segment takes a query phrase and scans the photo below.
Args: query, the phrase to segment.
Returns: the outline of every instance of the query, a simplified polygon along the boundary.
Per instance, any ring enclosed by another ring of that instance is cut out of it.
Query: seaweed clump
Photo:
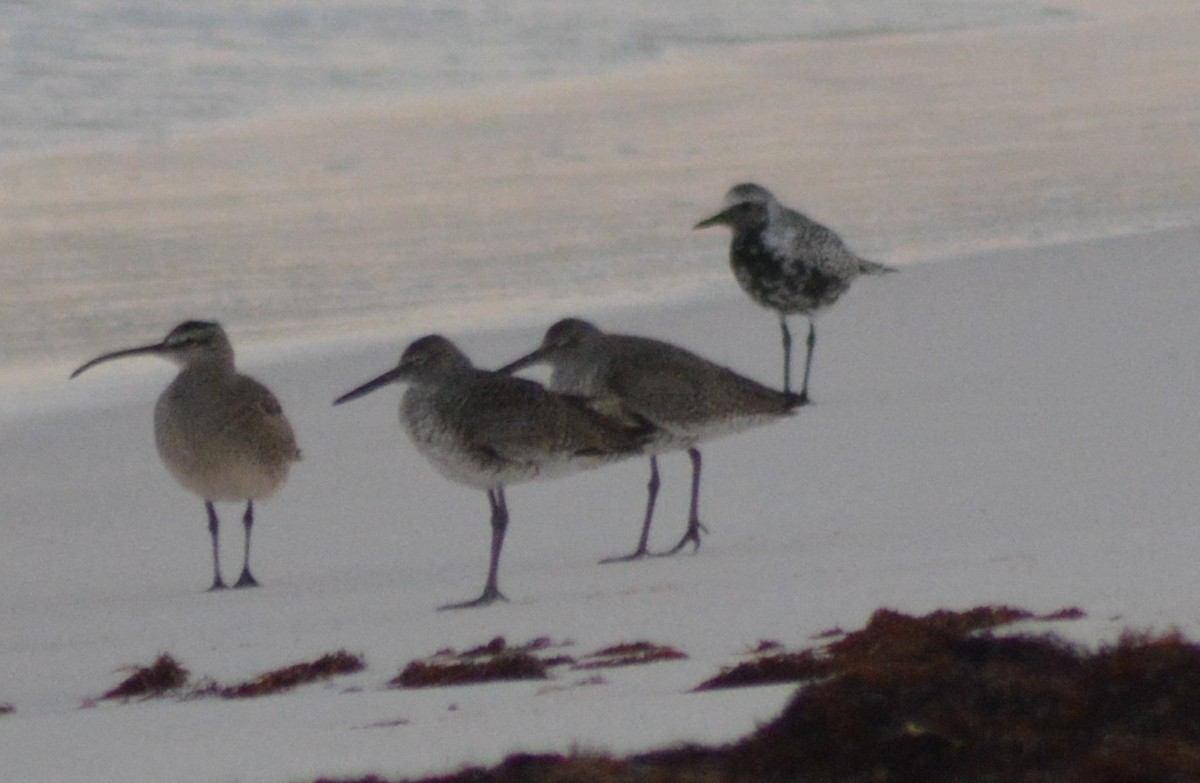
[[[800,690],[779,718],[732,746],[716,750],[654,753],[647,760],[670,765],[683,761],[716,769],[718,780],[937,781],[956,783],[985,780],[1109,783],[1160,780],[1200,780],[1200,647],[1173,633],[1158,636],[1129,634],[1092,653],[1051,635],[997,634],[994,630],[1018,620],[1079,617],[1077,610],[1041,617],[1005,607],[983,607],[964,612],[939,611],[919,618],[888,610],[877,611],[865,628],[830,644],[817,657],[821,679]]]
[[[341,650],[321,656],[314,661],[295,664],[265,673],[245,682],[224,686],[210,680],[205,680],[189,685],[190,672],[168,654],[162,654],[149,666],[129,667],[130,675],[116,687],[102,695],[99,700],[141,698],[145,699],[174,695],[184,699],[211,697],[230,699],[250,698],[287,691],[300,685],[362,670],[366,667],[362,656]],[[85,706],[92,706],[94,701],[85,701]]]
[[[586,656],[572,665],[572,669],[585,670],[643,665],[663,661],[687,659],[687,655],[675,648],[646,641],[623,643],[603,648]]]
[[[349,653],[343,649],[322,656],[314,661],[295,664],[262,674],[252,679],[235,685],[219,687],[216,692],[221,698],[230,699],[252,698],[287,691],[304,684],[331,679],[336,676],[354,673],[365,669],[365,663],[362,655]]]
[[[475,684],[498,681],[541,680],[549,678],[550,664],[534,653],[548,645],[544,640],[538,639],[524,646],[510,647],[503,637],[496,637],[485,645],[460,652],[449,649],[441,650],[428,658],[410,661],[397,676],[388,682],[390,688],[417,688]]]
[[[182,688],[188,682],[189,672],[167,653],[162,653],[150,666],[134,666],[125,670],[130,672],[128,677],[115,687],[104,694],[100,699],[113,699],[150,698],[164,695]]]
[[[810,681],[835,674],[865,645],[863,632],[850,636],[839,629],[831,629],[818,634],[817,639],[843,639],[840,643],[830,643],[827,647],[788,652],[776,641],[761,641],[750,654],[751,659],[723,669],[715,676],[697,686],[695,690],[700,691],[728,688]],[[984,606],[961,612],[938,611],[920,619],[930,627],[940,627],[948,633],[961,635],[999,627],[1023,620],[1060,620],[1077,619],[1084,616],[1080,609],[1070,608],[1043,615],[1004,606]],[[893,615],[904,616],[884,611],[876,614],[871,622],[883,625],[882,633],[888,634],[887,618]]]
[[[829,670],[828,663],[820,658],[817,652],[810,650],[791,652],[783,650],[776,645],[769,648],[760,646],[751,659],[723,669],[720,673],[697,686],[694,690],[701,691],[750,686],[801,682],[824,676]]]
[[[1175,633],[1126,635],[1092,652],[1050,634],[1034,635],[1001,628],[1018,620],[1078,617],[1077,610],[1041,618],[1006,607],[982,607],[963,612],[940,611],[917,617],[886,609],[877,611],[865,627],[810,652],[820,675],[799,689],[780,716],[740,741],[720,747],[684,746],[622,758],[593,754],[514,755],[491,769],[470,768],[422,783],[763,783],[790,781],[821,783],[965,783],[1141,783],[1200,780],[1200,646]],[[385,783],[381,778],[362,778],[357,783]]]
[[[495,637],[489,643],[460,652],[444,648],[428,658],[411,661],[388,685],[397,688],[413,688],[468,685],[488,682],[549,679],[556,668],[567,667],[572,670],[595,670],[647,664],[686,658],[686,654],[672,647],[645,641],[622,643],[603,648],[578,659],[566,654],[549,652],[554,648],[568,646],[571,642],[555,643],[546,637],[539,637],[523,645],[510,646],[503,637]]]

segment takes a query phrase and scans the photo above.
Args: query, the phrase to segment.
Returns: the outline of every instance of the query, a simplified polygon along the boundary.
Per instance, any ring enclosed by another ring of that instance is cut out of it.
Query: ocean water
[[[0,0],[0,389],[16,377],[53,377],[101,351],[155,339],[184,317],[221,319],[238,343],[309,345],[317,339],[462,330],[634,303],[640,306],[736,292],[724,260],[727,235],[688,229],[716,208],[725,187],[747,177],[760,178],[783,198],[846,234],[855,250],[890,263],[930,260],[973,249],[1103,235],[1195,222],[1200,214],[1200,161],[1196,157],[1200,15],[1182,0],[1151,0],[1150,22],[1125,18],[1121,0],[1093,0],[1084,10],[1037,0],[767,0],[748,4],[697,0],[663,2],[290,0]],[[726,54],[743,68],[723,83]],[[726,107],[746,96],[751,117]],[[790,62],[757,67],[778,50]]]
[[[671,0],[664,2],[557,0],[289,0],[0,0],[0,157],[57,148],[84,149],[122,142],[153,142],[265,111],[436,92],[442,90],[591,74],[658,57],[671,48],[837,37],[895,31],[931,31],[1040,22],[1047,19],[1046,4],[1034,0],[765,0],[738,4],[723,0]]]

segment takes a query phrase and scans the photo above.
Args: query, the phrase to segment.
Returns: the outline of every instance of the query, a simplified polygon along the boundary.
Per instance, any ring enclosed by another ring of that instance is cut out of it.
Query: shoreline
[[[227,324],[237,351],[239,368],[252,375],[262,372],[293,372],[303,366],[328,361],[341,362],[345,357],[398,355],[406,343],[427,332],[443,332],[453,339],[476,339],[486,335],[529,332],[536,333],[560,317],[579,316],[610,321],[610,327],[620,331],[622,322],[654,321],[655,315],[715,307],[725,310],[742,307],[748,318],[757,313],[767,320],[769,312],[749,301],[730,278],[696,296],[652,301],[598,301],[578,307],[561,303],[538,314],[521,312],[470,319],[453,327],[451,318],[426,321],[430,325],[352,326],[330,335],[313,335],[255,337],[234,324]],[[88,358],[86,352],[72,358],[20,366],[0,367],[0,427],[15,426],[31,417],[62,414],[90,408],[124,404],[132,398],[155,395],[173,372],[169,365],[156,360],[127,364],[121,371],[91,380],[88,400],[81,400],[78,391],[68,383],[68,372]],[[1039,243],[1021,243],[963,252],[942,258],[908,264],[903,269],[915,271],[928,267],[1004,264],[1015,257],[1060,252],[1078,253],[1091,245],[1101,254],[1110,243],[1141,239],[1200,247],[1200,223]],[[131,336],[125,342],[152,341],[160,335],[148,334]],[[92,354],[120,347],[96,345]]]
[[[1200,11],[1177,0],[1162,0],[1137,13],[1110,2],[1078,4],[1085,19],[1070,24],[751,45],[720,53],[674,52],[662,61],[603,76],[419,99],[334,113],[259,120],[154,147],[5,166],[6,187],[0,191],[0,247],[13,276],[0,292],[0,331],[9,336],[9,363],[33,360],[39,350],[83,354],[195,315],[240,325],[254,342],[290,335],[318,340],[329,331],[431,329],[460,321],[459,308],[483,323],[535,315],[542,301],[619,302],[627,291],[694,298],[728,285],[724,238],[689,231],[733,182],[755,178],[843,235],[857,251],[900,265],[998,247],[1028,246],[1194,223],[1200,211],[1200,171],[1187,130],[1200,108],[1190,77],[1200,69],[1193,33],[1200,34]]]

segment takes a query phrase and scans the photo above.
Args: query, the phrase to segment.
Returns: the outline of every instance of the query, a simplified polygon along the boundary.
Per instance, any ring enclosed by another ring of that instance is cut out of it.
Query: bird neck
[[[232,352],[215,352],[193,357],[181,368],[180,375],[205,376],[235,375],[235,367]]]

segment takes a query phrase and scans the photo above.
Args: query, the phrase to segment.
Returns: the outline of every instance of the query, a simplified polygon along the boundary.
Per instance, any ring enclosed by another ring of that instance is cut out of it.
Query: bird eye
[[[210,335],[202,333],[185,333],[168,337],[166,344],[170,347],[182,347],[201,346],[210,342]]]

